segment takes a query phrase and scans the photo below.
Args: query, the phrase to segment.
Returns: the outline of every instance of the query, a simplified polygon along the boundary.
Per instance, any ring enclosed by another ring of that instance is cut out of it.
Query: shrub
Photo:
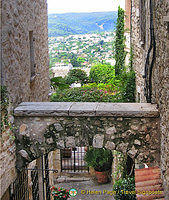
[[[114,66],[113,66],[109,64],[103,64],[99,63],[99,64],[92,66],[90,72],[89,78],[91,82],[96,82],[97,84],[100,83],[105,83],[112,79],[115,75]]]
[[[69,71],[65,79],[66,83],[70,85],[73,83],[78,82],[82,84],[84,84],[88,82],[88,77],[85,71],[84,71],[80,69],[73,69]]]
[[[113,156],[111,150],[109,150],[105,148],[96,148],[90,147],[88,151],[86,152],[84,160],[86,161],[88,166],[91,167],[92,167],[97,171],[101,172],[106,171],[110,169],[111,169],[112,162],[113,160]]]
[[[126,178],[124,179],[120,179],[114,183],[116,184],[113,185],[113,190],[117,192],[116,193],[114,197],[115,197],[115,200],[136,200],[135,184],[135,179],[133,178]]]
[[[50,82],[51,80],[51,85],[53,88],[54,89],[62,89],[60,90],[64,89],[69,88],[69,85],[65,83],[65,79],[61,77],[53,77],[55,78],[51,78]]]
[[[81,87],[80,88],[76,88],[68,89],[62,91],[60,90],[56,90],[56,93],[52,94],[51,97],[51,101],[56,102],[121,102],[121,97],[118,93],[114,95],[115,94],[110,94],[106,91],[102,90],[100,90],[96,87],[91,88]]]
[[[70,195],[69,194],[69,190],[63,189],[65,188],[58,187],[58,188],[54,186],[52,187],[51,188],[51,195],[53,196],[54,200],[67,200],[68,199]]]
[[[135,92],[136,88],[135,79],[135,72],[132,70],[128,72],[123,74],[122,78],[121,76],[123,83],[121,90],[121,91],[123,102],[135,102]]]

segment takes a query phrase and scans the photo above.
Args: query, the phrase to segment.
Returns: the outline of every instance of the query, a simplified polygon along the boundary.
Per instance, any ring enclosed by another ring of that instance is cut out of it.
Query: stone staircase
[[[161,175],[160,168],[158,167],[148,167],[150,168],[136,169],[135,172],[135,180],[137,196],[137,200],[164,200],[164,191],[163,191]]]

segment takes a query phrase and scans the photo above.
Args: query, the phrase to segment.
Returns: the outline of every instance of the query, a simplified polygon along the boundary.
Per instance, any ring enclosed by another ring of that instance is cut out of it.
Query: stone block
[[[77,103],[73,103],[69,111],[69,116],[95,116],[96,110],[98,103],[86,102],[75,102]]]
[[[96,134],[93,139],[93,147],[98,148],[103,148],[104,135]]]
[[[75,147],[76,146],[75,143],[75,138],[72,136],[68,137],[66,137],[66,141],[65,139],[66,143],[66,147]]]
[[[14,111],[14,115],[17,116],[52,116],[68,116],[68,113],[70,108],[73,103],[69,102],[27,102],[25,103],[21,103]]]
[[[105,146],[106,148],[111,150],[115,150],[115,145],[116,147],[115,143],[108,141]]]
[[[106,134],[111,135],[112,135],[117,132],[115,126],[113,126],[106,129]]]

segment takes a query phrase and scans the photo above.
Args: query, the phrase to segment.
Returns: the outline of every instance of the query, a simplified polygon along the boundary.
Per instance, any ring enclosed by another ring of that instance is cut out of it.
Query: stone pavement
[[[113,193],[113,188],[112,183],[105,184],[101,184],[101,185],[91,180],[87,181],[79,182],[75,182],[61,183],[54,185],[58,187],[63,187],[67,189],[71,189],[73,188],[77,190],[78,192],[77,196],[68,198],[71,200],[114,200],[112,193]]]

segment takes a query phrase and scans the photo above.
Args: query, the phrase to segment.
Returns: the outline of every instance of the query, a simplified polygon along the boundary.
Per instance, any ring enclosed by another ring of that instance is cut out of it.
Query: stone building
[[[131,3],[131,45],[133,48],[133,67],[136,73],[136,92],[137,102],[149,102],[157,104],[159,108],[160,114],[160,123],[161,145],[161,174],[163,181],[163,187],[164,185],[166,199],[169,199],[169,110],[169,63],[169,0],[141,0],[137,1],[133,0],[126,0],[127,4]]]
[[[1,44],[1,85],[5,85],[7,87],[10,104],[9,112],[20,103],[24,101],[48,101],[49,85],[49,70],[48,63],[49,59],[48,52],[48,42],[47,19],[47,4],[46,0],[2,0],[1,4],[1,37],[2,35]],[[15,146],[13,136],[9,128],[2,132],[2,136],[0,158],[1,167],[0,182],[1,187],[0,192],[0,197],[3,200],[7,200],[8,191],[7,190],[9,186],[16,178],[15,161]],[[13,117],[10,117],[10,122],[13,123]]]

